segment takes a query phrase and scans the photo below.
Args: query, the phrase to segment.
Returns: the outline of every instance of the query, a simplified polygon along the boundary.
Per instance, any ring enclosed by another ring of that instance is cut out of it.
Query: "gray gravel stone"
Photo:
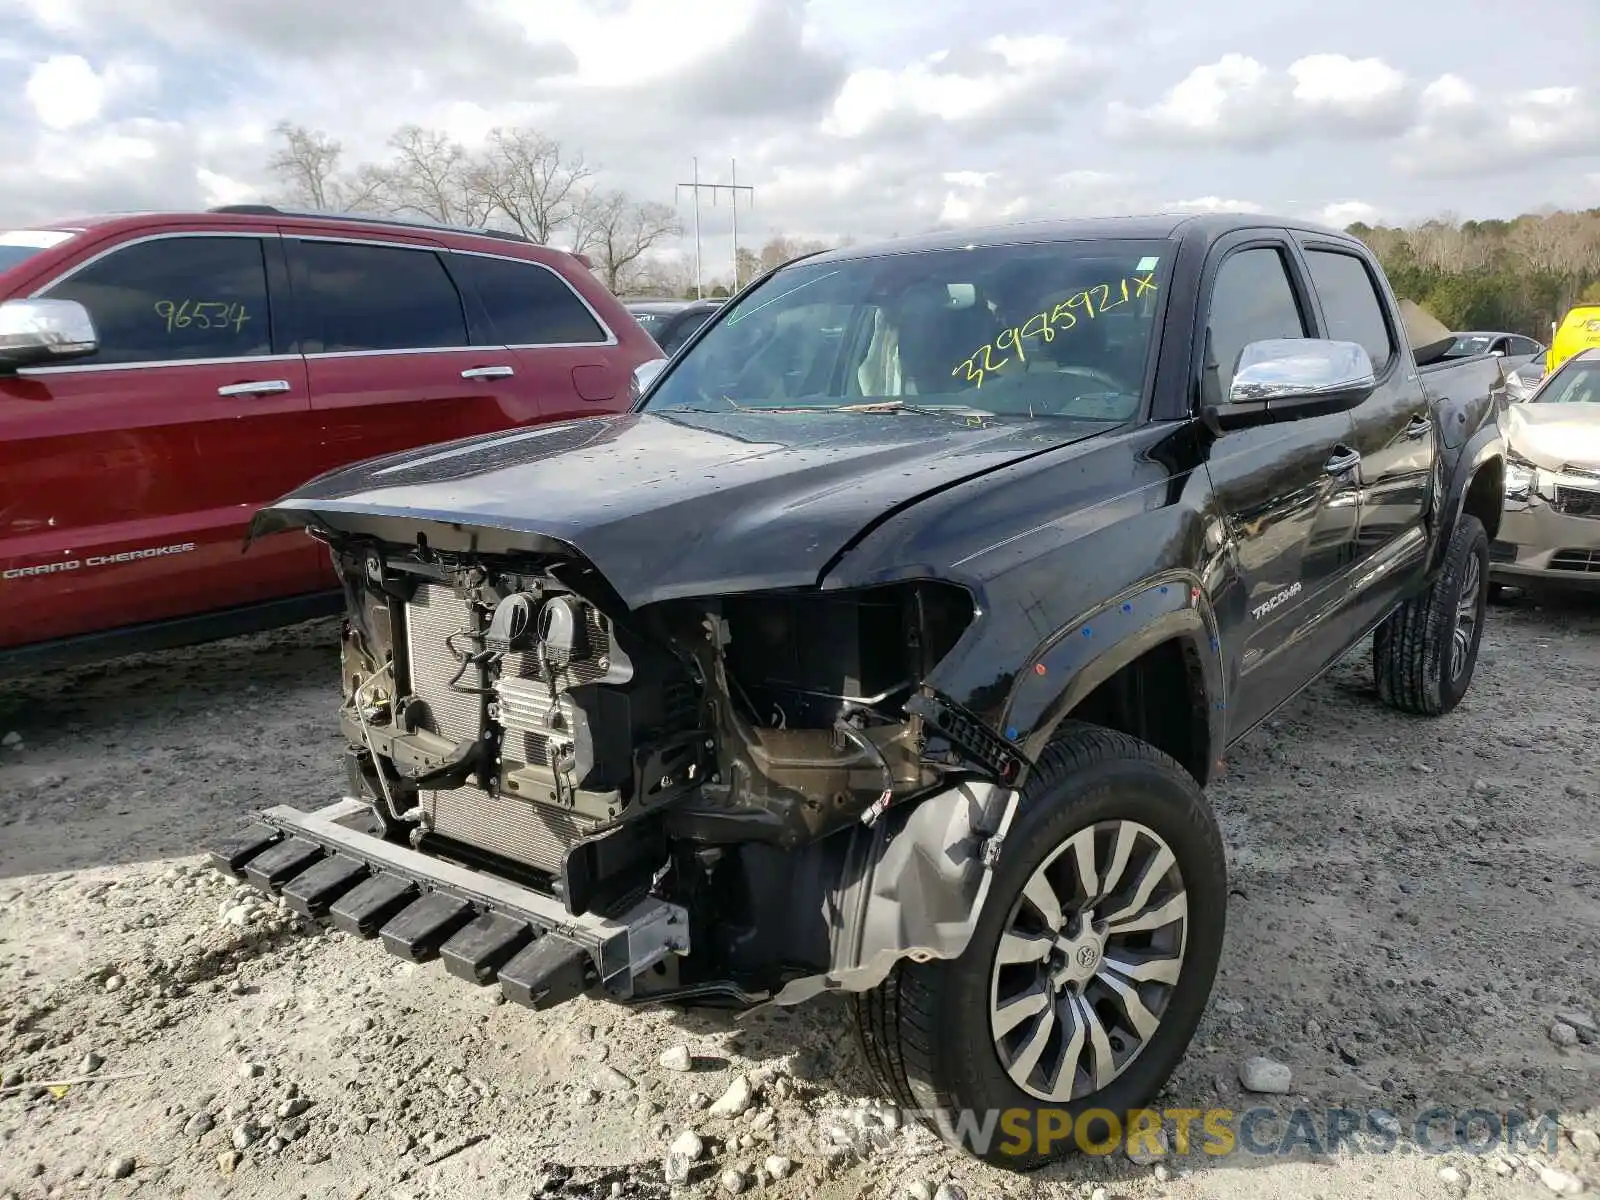
[[[184,1127],[185,1134],[192,1137],[199,1137],[211,1131],[215,1126],[215,1122],[211,1115],[201,1111],[189,1118]]]
[[[1287,1094],[1292,1088],[1292,1072],[1288,1066],[1262,1056],[1256,1056],[1248,1059],[1240,1066],[1239,1077],[1242,1086],[1249,1091],[1261,1094]]]
[[[660,1056],[659,1065],[666,1070],[682,1073],[693,1070],[693,1059],[688,1046],[676,1046],[667,1050]]]

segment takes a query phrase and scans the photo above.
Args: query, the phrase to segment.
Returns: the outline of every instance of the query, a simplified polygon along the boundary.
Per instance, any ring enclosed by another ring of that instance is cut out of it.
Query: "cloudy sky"
[[[497,123],[539,126],[605,166],[613,181],[641,197],[669,202],[698,154],[703,179],[726,181],[734,157],[740,181],[757,187],[744,232],[872,238],[946,222],[1178,208],[1251,207],[1333,220],[1509,215],[1543,206],[1600,206],[1600,0],[1457,0],[1450,6],[1411,0],[1194,0],[647,0],[0,0],[0,224],[78,212],[230,202],[260,197],[273,122],[286,117],[341,139],[351,160],[375,156],[395,125],[410,120],[472,142]],[[728,221],[726,201],[703,212],[709,260]]]

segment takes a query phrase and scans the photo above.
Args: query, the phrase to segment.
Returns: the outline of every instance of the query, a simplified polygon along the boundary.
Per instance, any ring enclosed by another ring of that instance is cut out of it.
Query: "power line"
[[[682,189],[689,188],[693,197],[694,211],[696,296],[703,297],[702,247],[700,209],[700,194],[702,190],[711,191],[714,205],[718,194],[725,191],[731,193],[733,252],[733,291],[737,293],[739,282],[737,206],[740,193],[748,193],[753,208],[755,187],[748,185],[738,185],[736,181],[736,160],[730,159],[730,183],[703,183],[699,181],[698,160],[697,156],[693,160],[693,181],[676,185],[675,199],[680,196]]]

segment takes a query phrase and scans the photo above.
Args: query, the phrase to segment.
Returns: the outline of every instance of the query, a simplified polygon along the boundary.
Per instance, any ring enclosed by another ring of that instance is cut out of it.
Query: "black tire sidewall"
[[[1024,794],[1021,810],[1006,838],[987,903],[963,956],[917,968],[939,989],[937,1038],[946,1049],[938,1061],[939,1091],[982,1118],[986,1110],[1050,1109],[1077,1117],[1090,1109],[1108,1109],[1120,1119],[1153,1099],[1184,1055],[1207,1004],[1221,954],[1228,890],[1225,859],[1213,820],[1197,785],[1174,763],[1143,757],[1104,760],[1044,783],[1035,794]],[[1065,1105],[1042,1101],[1021,1090],[1004,1070],[989,1030],[993,958],[1023,887],[1041,862],[1068,838],[1089,824],[1113,819],[1136,820],[1161,835],[1176,857],[1189,900],[1188,938],[1180,980],[1152,1039],[1132,1064],[1106,1088]],[[1035,1155],[1022,1155],[1010,1165],[1022,1167],[1044,1160]]]
[[[1448,565],[1441,583],[1449,582],[1436,593],[1435,602],[1441,606],[1436,616],[1441,639],[1436,655],[1440,677],[1439,693],[1448,712],[1464,698],[1472,683],[1487,614],[1490,568],[1487,533],[1479,520],[1470,514],[1462,514]],[[1451,678],[1450,667],[1456,622],[1456,608],[1462,597],[1465,567],[1469,557],[1477,557],[1479,570],[1478,594],[1476,598],[1474,629],[1465,667],[1459,680]]]

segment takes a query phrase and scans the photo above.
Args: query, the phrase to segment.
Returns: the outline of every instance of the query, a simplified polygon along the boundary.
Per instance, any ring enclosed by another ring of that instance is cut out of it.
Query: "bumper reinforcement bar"
[[[255,823],[211,850],[211,865],[263,892],[281,896],[292,911],[363,939],[378,937],[389,952],[415,964],[439,959],[452,976],[482,986],[498,983],[507,998],[536,1009],[546,1009],[598,986],[619,1000],[632,998],[634,978],[670,955],[689,952],[689,925],[685,909],[650,897],[617,918],[571,914],[559,900],[508,881],[395,844],[351,826],[371,817],[367,803],[347,798],[311,813],[282,805],[258,813]]]

